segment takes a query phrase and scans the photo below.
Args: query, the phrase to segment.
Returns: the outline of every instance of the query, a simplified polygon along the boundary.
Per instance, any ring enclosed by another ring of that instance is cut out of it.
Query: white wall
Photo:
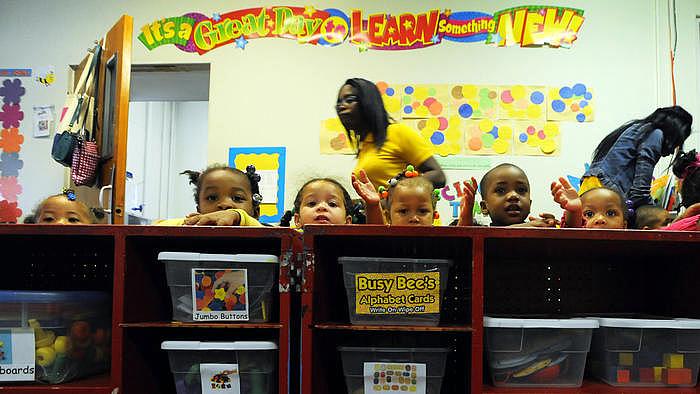
[[[494,48],[479,43],[461,44],[447,42],[432,48],[399,52],[370,51],[362,53],[348,43],[332,48],[297,45],[294,41],[278,39],[251,40],[244,52],[230,45],[201,56],[185,53],[169,45],[149,51],[135,38],[142,26],[159,18],[197,11],[207,14],[257,6],[255,1],[214,1],[193,3],[188,1],[125,1],[119,2],[4,0],[1,4],[0,46],[3,50],[2,67],[38,67],[53,64],[58,69],[57,82],[51,89],[30,84],[22,107],[45,103],[61,104],[66,83],[65,66],[80,59],[85,48],[125,12],[135,17],[133,63],[211,63],[207,162],[226,162],[229,146],[287,146],[287,180],[286,201],[291,201],[299,184],[312,175],[335,176],[345,180],[353,166],[354,157],[320,156],[318,145],[319,120],[332,116],[337,90],[344,79],[354,76],[397,82],[521,84],[553,85],[582,81],[595,90],[597,98],[595,123],[565,125],[561,157],[516,157],[494,158],[492,162],[511,161],[525,168],[533,187],[533,211],[558,211],[548,194],[549,182],[562,174],[580,174],[595,145],[605,134],[627,120],[647,115],[658,106],[671,105],[668,70],[667,2],[663,0],[640,0],[628,2],[558,0],[547,4],[584,8],[586,21],[572,49]],[[676,0],[679,32],[676,74],[678,101],[698,119],[698,38],[695,16],[700,14],[700,3],[696,0]],[[62,168],[50,160],[48,140],[26,139],[22,154],[26,164],[19,177],[26,190],[19,200],[24,210],[43,197],[61,188]],[[424,1],[347,1],[315,1],[316,8],[336,7],[347,12],[356,7],[369,12],[422,12],[435,3]],[[455,1],[440,1],[443,8],[492,12],[531,1]],[[450,181],[481,173],[450,173]],[[289,1],[273,4],[308,5],[306,1]],[[29,122],[24,122],[23,132],[29,136]],[[698,146],[696,135],[692,144]]]

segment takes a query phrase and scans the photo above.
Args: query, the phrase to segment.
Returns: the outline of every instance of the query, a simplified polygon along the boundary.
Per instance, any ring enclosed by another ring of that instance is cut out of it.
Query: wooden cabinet
[[[1,225],[0,244],[4,245],[0,289],[51,290],[100,290],[112,293],[112,364],[109,373],[61,385],[15,384],[0,383],[0,391],[23,393],[112,393],[115,388],[124,393],[172,393],[174,388],[166,353],[159,348],[162,340],[269,340],[279,344],[279,392],[312,394],[345,393],[345,383],[338,346],[445,347],[450,349],[441,393],[545,393],[700,394],[700,388],[616,388],[585,377],[582,388],[503,389],[490,386],[485,369],[483,315],[544,315],[563,318],[576,315],[637,314],[700,318],[700,232],[679,233],[646,231],[602,231],[567,229],[421,228],[374,226],[307,226],[303,234],[284,228],[212,228],[170,227]],[[171,304],[163,264],[156,260],[159,251],[272,254],[280,256],[279,285],[274,292],[277,304],[270,322],[245,324],[175,323],[170,318]],[[453,260],[442,302],[442,317],[438,327],[350,325],[345,287],[337,258],[342,256],[439,258]]]
[[[191,340],[214,341],[253,340],[276,342],[279,346],[278,381],[280,393],[287,393],[289,385],[290,324],[292,307],[289,274],[293,245],[300,242],[295,231],[281,228],[201,228],[181,227],[5,225],[0,227],[0,242],[7,249],[2,259],[3,274],[0,278],[0,289],[55,290],[100,290],[110,292],[113,297],[112,320],[112,358],[110,373],[59,385],[21,384],[0,384],[0,389],[20,393],[44,393],[58,391],[69,393],[112,393],[115,388],[124,393],[175,393],[166,352],[159,349],[163,340]],[[245,324],[195,323],[171,322],[171,303],[163,264],[157,261],[159,251],[174,251],[212,253],[254,253],[280,256],[280,268],[276,276],[278,284],[273,290],[275,305],[270,322]]]
[[[384,226],[308,226],[304,234],[305,279],[302,291],[302,348],[303,394],[344,392],[342,366],[336,347],[342,345],[383,346],[446,346],[451,348],[441,393],[622,393],[627,394],[668,393],[698,394],[699,388],[617,388],[586,377],[582,388],[543,388],[509,389],[491,387],[485,366],[483,315],[543,315],[561,318],[580,315],[629,314],[700,318],[700,294],[697,290],[697,280],[700,276],[700,233],[676,233],[652,231],[600,231],[572,229],[434,228],[388,228]],[[336,261],[339,256],[446,258],[454,261],[444,301],[441,323],[436,327],[355,326],[349,324],[347,302],[340,268]]]

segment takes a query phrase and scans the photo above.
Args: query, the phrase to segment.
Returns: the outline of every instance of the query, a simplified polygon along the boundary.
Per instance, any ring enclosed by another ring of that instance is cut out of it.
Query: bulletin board
[[[247,166],[251,164],[256,167],[256,172],[261,175],[260,190],[263,200],[260,206],[260,222],[265,223],[275,223],[279,222],[284,212],[285,171],[286,163],[286,147],[231,147],[229,150],[229,166],[233,167],[245,172]]]

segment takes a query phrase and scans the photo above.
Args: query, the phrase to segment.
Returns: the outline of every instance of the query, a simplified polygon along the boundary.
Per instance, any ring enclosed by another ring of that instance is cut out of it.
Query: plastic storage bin
[[[66,382],[77,378],[108,371],[110,366],[111,340],[111,304],[109,295],[101,292],[83,291],[42,292],[36,291],[0,291],[0,326],[5,328],[28,327],[34,328],[35,338],[36,380],[46,383],[55,384]]]
[[[273,255],[243,254],[208,254],[177,252],[160,252],[157,260],[164,262],[172,302],[173,320],[184,322],[200,321],[217,322],[268,322],[273,309],[271,292],[276,282],[278,270],[278,257]]]
[[[599,318],[600,328],[594,332],[591,354],[591,373],[597,378],[613,386],[658,386],[691,387],[696,386],[700,359],[700,320],[681,319],[673,320],[632,319],[620,318]]]
[[[484,322],[489,370],[494,386],[501,387],[578,387],[582,384],[587,354],[590,348],[592,331],[598,326],[597,320],[583,319],[525,319],[484,317]]]
[[[338,347],[341,356],[348,394],[364,394],[366,388],[374,388],[374,391],[401,392],[422,392],[423,386],[426,394],[440,394],[445,370],[446,359],[449,348],[386,348],[364,347]],[[374,387],[378,385],[383,387]]]
[[[231,388],[223,390],[227,386],[239,385],[239,393],[258,394],[271,394],[277,392],[277,345],[272,342],[248,342],[244,341],[226,342],[171,341],[163,341],[160,349],[167,350],[171,369],[174,378],[177,394],[201,394],[204,386],[210,387],[210,392],[216,392],[221,389],[225,392],[231,392]]]
[[[387,258],[364,257],[338,257],[338,263],[342,265],[344,281],[348,303],[350,324],[369,325],[410,325],[435,326],[439,324],[442,299],[448,280],[449,269],[452,264],[452,260],[436,259]],[[402,286],[399,282],[399,277],[409,273]],[[411,289],[408,283],[412,283],[418,289]]]

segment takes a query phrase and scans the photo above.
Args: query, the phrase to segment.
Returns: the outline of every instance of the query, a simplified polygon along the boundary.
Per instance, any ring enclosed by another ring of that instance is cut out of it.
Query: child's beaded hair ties
[[[389,194],[389,190],[394,187],[403,179],[409,178],[413,178],[417,177],[421,175],[417,170],[415,170],[414,166],[409,164],[404,171],[401,172],[392,178],[387,181],[387,186],[379,186],[378,191],[379,196],[383,199],[388,200]],[[436,203],[440,200],[440,189],[433,189],[431,196],[432,203],[434,208],[436,207]],[[439,218],[439,214],[436,209],[434,212],[434,218],[437,219]]]

